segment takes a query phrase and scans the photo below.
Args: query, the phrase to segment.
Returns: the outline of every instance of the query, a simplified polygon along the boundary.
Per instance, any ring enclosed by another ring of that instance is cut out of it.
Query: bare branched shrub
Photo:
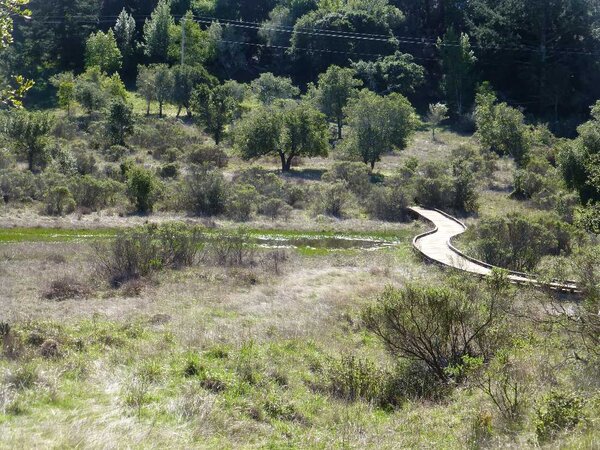
[[[286,250],[279,249],[271,251],[264,254],[261,259],[261,264],[267,272],[272,273],[276,275],[281,275],[283,268],[285,264],[290,258],[290,253]]]
[[[533,375],[530,366],[527,361],[522,360],[506,352],[500,352],[483,372],[476,376],[474,382],[477,388],[484,392],[494,405],[502,418],[509,424],[519,423],[523,418],[527,408],[533,380]]]
[[[460,283],[454,283],[448,286],[424,286],[412,284],[400,289],[389,287],[381,294],[377,302],[368,308],[363,315],[367,328],[379,337],[393,355],[423,362],[441,383],[450,381],[454,375],[447,370],[462,365],[464,357],[491,356],[497,341],[493,328],[501,323],[505,315],[501,306],[501,299],[505,296],[506,284],[502,279],[497,285],[490,283],[489,287],[480,286],[479,289],[472,289],[471,283],[465,280]]]
[[[59,301],[76,298],[84,298],[89,296],[92,292],[91,288],[79,280],[70,276],[65,276],[53,281],[43,294],[44,299]]]
[[[205,246],[205,254],[208,260],[214,264],[219,266],[232,267],[240,267],[254,265],[256,252],[254,239],[244,229],[240,228],[236,232],[229,234],[219,232],[212,236]]]
[[[190,227],[180,223],[171,224],[152,225],[121,232],[116,237],[114,241],[108,245],[96,245],[96,259],[101,273],[105,275],[113,286],[119,286],[128,281],[147,276],[157,270],[168,268],[179,268],[195,264],[197,255],[204,238],[200,229],[196,227]]]

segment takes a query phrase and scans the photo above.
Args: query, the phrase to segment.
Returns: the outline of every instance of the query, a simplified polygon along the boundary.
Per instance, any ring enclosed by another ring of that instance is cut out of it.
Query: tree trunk
[[[163,102],[159,102],[159,118],[162,118],[163,116]]]
[[[285,164],[285,172],[287,172],[291,171],[292,161],[295,155],[290,155],[287,159],[287,160]]]
[[[338,139],[342,140],[342,129],[343,127],[342,118],[338,118],[337,124],[338,132]]]
[[[147,103],[146,116],[149,116],[150,114],[150,102],[148,101]]]
[[[176,118],[179,118],[180,116],[181,111],[182,109],[182,105],[179,105],[178,108],[177,115],[176,113]]]
[[[221,134],[220,130],[216,130],[214,134],[214,138],[216,145],[219,145],[221,141]]]
[[[376,162],[377,161],[374,160],[370,161],[371,172],[372,171],[373,171],[375,166]]]
[[[29,148],[27,156],[28,160],[28,168],[30,172],[33,172],[34,170],[34,155],[32,150],[30,149]]]

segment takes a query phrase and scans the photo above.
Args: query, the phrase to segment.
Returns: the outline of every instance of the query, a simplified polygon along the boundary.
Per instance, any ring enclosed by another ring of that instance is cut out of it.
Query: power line
[[[194,15],[195,20],[200,23],[205,24],[219,23],[223,20],[224,24],[238,28],[259,30],[264,29],[291,34],[300,34],[340,39],[392,43],[430,47],[438,46],[445,47],[460,47],[461,44],[438,42],[426,37],[411,37],[395,35],[388,35],[330,30],[319,28],[310,29],[278,25],[266,25],[261,23],[217,18],[212,16]],[[486,46],[474,44],[470,44],[471,48],[495,51],[513,51],[533,53],[540,53],[542,49],[530,45],[514,46],[510,47],[504,46]],[[585,56],[600,56],[600,53],[563,48],[555,48],[549,47],[544,50],[549,54],[569,54]],[[114,22],[118,16],[83,16],[70,16],[76,18],[75,22],[84,23],[107,23]],[[59,24],[65,23],[67,18],[56,16],[48,16],[49,19],[59,19],[46,21],[36,20],[38,23]],[[131,16],[139,19],[151,17],[148,15]],[[181,19],[185,16],[172,16]],[[90,17],[88,20],[81,20],[86,17]]]

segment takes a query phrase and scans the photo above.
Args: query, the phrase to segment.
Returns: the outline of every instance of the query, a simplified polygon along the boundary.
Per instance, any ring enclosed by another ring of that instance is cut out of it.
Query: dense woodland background
[[[392,0],[388,1],[316,0],[174,0],[171,6],[175,28],[186,11],[191,11],[195,21],[205,30],[214,30],[201,38],[207,40],[199,51],[211,50],[200,59],[207,69],[221,78],[248,82],[263,72],[289,76],[302,87],[312,81],[332,63],[342,66],[359,65],[378,91],[396,90],[405,95],[422,111],[430,101],[448,97],[443,80],[453,70],[462,70],[445,63],[448,54],[461,49],[460,33],[465,33],[475,60],[471,75],[473,84],[487,79],[499,93],[501,98],[537,120],[548,122],[553,131],[565,135],[574,134],[576,124],[587,117],[590,107],[600,96],[600,5],[595,0]],[[15,43],[1,63],[4,74],[21,73],[38,82],[27,99],[28,104],[46,104],[52,97],[48,80],[52,74],[67,71],[81,72],[84,68],[85,44],[90,33],[112,28],[124,7],[136,22],[134,50],[126,57],[121,73],[129,87],[135,83],[135,68],[140,63],[178,61],[177,51],[166,61],[149,57],[144,50],[144,24],[157,5],[157,1],[73,0],[31,0],[31,19],[18,19],[15,28]],[[472,103],[474,89],[466,87],[466,112]],[[171,30],[172,45],[179,46],[177,32]],[[217,21],[222,25],[218,33],[211,24]]]

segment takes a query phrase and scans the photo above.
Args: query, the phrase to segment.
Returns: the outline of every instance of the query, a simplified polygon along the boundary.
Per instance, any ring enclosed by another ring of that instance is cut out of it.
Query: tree
[[[194,91],[191,102],[193,111],[197,114],[199,122],[205,127],[206,131],[212,135],[217,145],[220,144],[226,125],[231,122],[236,106],[236,102],[228,85],[224,84],[211,88],[205,85],[201,86]]]
[[[134,166],[127,171],[127,192],[130,198],[135,204],[137,211],[142,214],[152,212],[154,204],[159,198],[161,191],[161,186],[155,175],[150,171],[138,166]]]
[[[367,328],[381,339],[390,353],[395,356],[414,360],[424,363],[438,380],[445,383],[451,380],[452,374],[448,369],[464,365],[464,357],[489,357],[489,341],[488,336],[492,328],[502,322],[504,316],[501,306],[501,298],[506,295],[506,284],[501,275],[496,274],[497,286],[485,290],[471,289],[466,286],[431,286],[409,285],[401,289],[389,287],[380,295],[376,303],[365,310],[364,319]]]
[[[189,119],[192,116],[191,105],[192,94],[198,85],[204,84],[209,86],[213,86],[218,83],[215,78],[211,75],[201,66],[195,66],[181,65],[173,68],[173,81],[174,83],[171,101],[178,107],[177,117],[179,118],[182,108],[185,108]]]
[[[218,170],[212,169],[206,164],[201,166],[192,164],[184,182],[182,185],[182,200],[187,210],[199,216],[211,216],[220,214],[224,212],[227,198],[227,186],[222,173]]]
[[[136,22],[132,15],[127,12],[125,8],[123,8],[116,21],[114,28],[114,33],[117,44],[123,58],[124,66],[124,70],[126,71],[130,68],[135,68],[134,57],[137,51],[136,38]]]
[[[26,16],[32,13],[28,10],[23,8],[29,3],[29,0],[2,0],[0,3],[0,49],[3,49],[9,46],[13,41],[12,33],[13,31],[13,16]]]
[[[275,100],[282,99],[292,99],[300,94],[300,89],[293,85],[291,79],[288,77],[279,77],[275,76],[271,73],[262,73],[258,78],[252,81],[251,86],[252,90],[261,102],[267,105],[272,104]]]
[[[344,109],[347,105],[349,100],[358,94],[358,88],[362,86],[362,82],[355,78],[356,72],[352,69],[335,66],[330,66],[327,71],[319,76],[318,85],[312,94],[321,111],[325,114],[330,121],[334,121],[337,125],[338,131],[338,139],[342,139],[342,133],[344,114]]]
[[[57,88],[57,95],[58,103],[61,107],[65,108],[69,117],[71,116],[71,107],[75,99],[75,78],[72,72],[65,72],[51,77],[50,81],[55,88]]]
[[[154,84],[156,99],[159,104],[159,117],[163,117],[163,105],[171,99],[174,85],[174,81],[172,73],[167,64],[157,64],[151,68],[154,72]]]
[[[119,98],[125,100],[127,96],[127,91],[117,72],[110,77],[103,73],[98,66],[93,66],[75,78],[75,97],[77,101],[87,112],[90,115],[98,111],[107,106],[112,99]]]
[[[583,204],[589,203],[600,202],[600,100],[591,109],[591,119],[578,127],[578,136],[576,140],[563,146],[558,155],[558,162],[568,187],[577,190]]]
[[[150,108],[151,102],[156,100],[155,73],[151,67],[147,66],[140,65],[138,68],[137,82],[136,82],[138,93],[145,99],[147,107],[146,112],[146,116],[150,116]]]
[[[152,62],[157,63],[166,63],[168,59],[170,40],[170,35],[169,31],[174,24],[170,11],[170,0],[159,0],[159,1],[149,20],[146,20],[144,27],[145,52]]]
[[[346,144],[348,151],[352,154],[360,157],[365,164],[370,164],[372,170],[383,154],[390,152],[396,149],[400,150],[406,147],[419,122],[414,109],[408,100],[402,95],[395,93],[383,97],[367,90],[362,90],[356,98],[351,100],[345,109],[346,119],[351,129]]]
[[[326,156],[328,152],[328,134],[326,118],[322,113],[304,103],[291,102],[277,105],[260,107],[244,116],[236,128],[235,143],[243,158],[250,159],[268,155],[279,155],[283,172],[290,172],[293,160],[297,156]]]
[[[101,71],[111,74],[121,68],[122,64],[122,55],[118,47],[113,31],[110,30],[106,33],[99,31],[90,35],[86,42],[86,50],[85,59],[87,68],[95,66],[99,67]]]
[[[107,132],[110,139],[111,145],[125,145],[125,137],[133,132],[134,121],[133,112],[133,107],[122,100],[119,99],[112,102],[109,109],[109,114],[107,122]]]
[[[361,60],[351,65],[356,70],[358,77],[362,79],[368,88],[380,94],[387,94],[392,92],[396,92],[405,95],[411,94],[415,92],[417,87],[423,84],[425,80],[425,69],[420,65],[415,63],[412,55],[396,51],[393,55],[381,57],[374,61],[365,61]]]
[[[448,108],[445,104],[441,103],[431,104],[430,103],[427,117],[427,121],[431,124],[432,134],[432,138],[435,142],[435,130],[443,121],[448,119]]]
[[[17,16],[26,17],[32,13],[24,7],[29,4],[29,0],[0,0],[0,51],[6,49],[13,41],[13,17]],[[21,100],[29,89],[34,85],[33,81],[28,80],[18,75],[13,77],[15,86],[10,87],[3,82],[0,82],[0,105],[4,105],[20,107],[22,105]]]
[[[526,163],[531,144],[531,135],[529,129],[524,122],[524,116],[522,112],[509,106],[505,103],[496,104],[497,98],[494,92],[490,90],[489,86],[485,85],[480,89],[476,99],[475,120],[477,128],[477,135],[484,149],[493,151],[500,155],[509,155],[513,157],[518,165],[522,166]]]
[[[26,158],[28,165],[28,169],[32,172],[36,171],[45,161],[46,156],[45,147],[45,138],[52,128],[53,123],[51,118],[47,113],[19,110],[10,113],[7,117],[4,124],[4,134],[13,141],[17,151],[21,152]]]
[[[117,19],[114,28],[114,33],[118,47],[123,57],[127,58],[133,55],[135,48],[136,26],[136,22],[132,15],[127,12],[124,7]]]
[[[475,55],[471,48],[469,36],[464,33],[457,35],[453,28],[449,28],[442,38],[438,38],[437,47],[441,56],[443,73],[442,88],[446,95],[447,100],[454,113],[461,116],[468,107],[473,98],[475,87],[474,67],[476,60]]]
[[[169,61],[174,64],[181,63],[184,65],[196,66],[204,64],[213,54],[213,48],[210,44],[210,40],[209,33],[201,28],[200,24],[195,19],[192,11],[188,11],[178,25],[173,25],[170,27],[169,50]],[[182,44],[182,39],[185,39],[183,47]],[[182,61],[182,49],[184,52]]]

